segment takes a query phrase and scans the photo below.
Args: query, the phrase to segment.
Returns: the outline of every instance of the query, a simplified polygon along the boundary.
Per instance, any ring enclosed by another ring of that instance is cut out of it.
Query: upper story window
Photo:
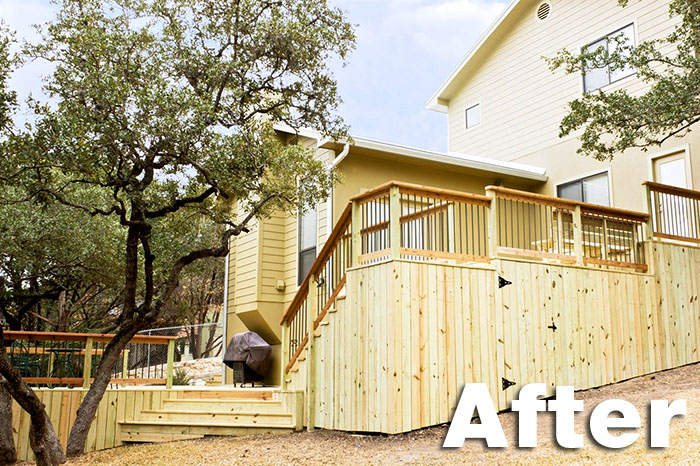
[[[557,187],[557,197],[578,201],[607,206],[611,205],[610,204],[609,185],[608,172],[603,173],[583,178],[562,184]]]
[[[481,108],[480,104],[476,104],[466,109],[465,113],[466,127],[468,129],[475,127],[481,123]]]
[[[308,273],[316,257],[317,235],[317,212],[314,206],[304,212],[300,211],[298,217],[298,230],[299,234],[298,243],[298,284],[300,285]]]
[[[634,74],[634,70],[630,67],[623,69],[611,70],[609,66],[599,68],[593,68],[585,70],[584,75],[584,90],[588,93],[596,90]],[[611,55],[619,47],[615,39],[622,36],[627,39],[625,44],[635,46],[634,24],[630,24],[612,33],[585,46],[583,51],[594,51],[601,47],[605,48]]]

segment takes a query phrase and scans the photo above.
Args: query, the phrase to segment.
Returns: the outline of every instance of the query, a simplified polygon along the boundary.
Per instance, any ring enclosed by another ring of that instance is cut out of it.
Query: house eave
[[[477,170],[539,182],[547,182],[548,178],[545,168],[516,163],[497,160],[463,154],[454,154],[438,152],[362,137],[353,136],[351,146],[364,149],[393,154],[411,159],[434,162],[465,168]]]

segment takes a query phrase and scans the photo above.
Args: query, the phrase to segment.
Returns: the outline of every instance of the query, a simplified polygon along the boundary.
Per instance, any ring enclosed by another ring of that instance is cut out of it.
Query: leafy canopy
[[[634,47],[621,37],[608,38],[608,42],[615,47],[600,47],[594,50],[585,50],[581,53],[564,50],[547,60],[552,70],[562,68],[568,73],[580,74],[590,69],[608,67],[613,71],[632,67],[636,72],[636,76],[648,86],[644,93],[633,93],[626,89],[607,91],[603,89],[589,93],[569,103],[568,113],[560,124],[560,138],[581,130],[579,153],[592,156],[600,160],[610,159],[629,148],[639,148],[646,150],[676,136],[680,137],[691,131],[691,126],[700,120],[700,15],[700,0],[671,0],[669,14],[679,20],[671,34],[666,37],[643,42]],[[627,6],[630,0],[618,0],[621,7]]]

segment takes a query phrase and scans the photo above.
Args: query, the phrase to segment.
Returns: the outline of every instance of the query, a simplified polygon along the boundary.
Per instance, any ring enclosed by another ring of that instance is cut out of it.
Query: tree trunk
[[[45,406],[30,387],[23,381],[19,372],[10,363],[4,351],[4,341],[2,327],[0,328],[0,373],[6,380],[6,388],[9,393],[30,416],[31,422],[29,435],[30,439],[30,446],[35,455],[37,464],[41,466],[54,466],[65,462],[65,457],[59,440],[45,411]]]
[[[0,375],[0,465],[12,464],[17,462],[15,445],[14,444],[12,426],[13,421],[12,416],[12,398],[6,387],[7,382],[5,378]]]
[[[74,424],[71,429],[66,449],[67,456],[71,457],[83,454],[88,433],[93,420],[111,378],[112,371],[119,359],[121,352],[138,331],[147,324],[144,320],[123,325],[104,350],[103,356],[95,372],[94,380],[79,407]]]

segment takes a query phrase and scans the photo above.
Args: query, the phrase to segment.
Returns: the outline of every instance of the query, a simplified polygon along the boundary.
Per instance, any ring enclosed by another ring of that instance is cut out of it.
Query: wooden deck
[[[261,433],[275,434],[292,432],[301,429],[303,424],[303,393],[283,392],[278,389],[263,388],[177,387],[170,389],[159,387],[122,387],[107,390],[90,429],[85,451],[95,451],[135,442],[159,442],[199,438],[212,435],[241,435]],[[75,420],[76,409],[88,390],[78,389],[57,388],[53,389],[34,389],[44,403],[59,437],[65,448],[70,428]],[[29,416],[14,402],[13,407],[13,422],[14,438],[19,460],[32,461],[33,455],[28,444]]]

